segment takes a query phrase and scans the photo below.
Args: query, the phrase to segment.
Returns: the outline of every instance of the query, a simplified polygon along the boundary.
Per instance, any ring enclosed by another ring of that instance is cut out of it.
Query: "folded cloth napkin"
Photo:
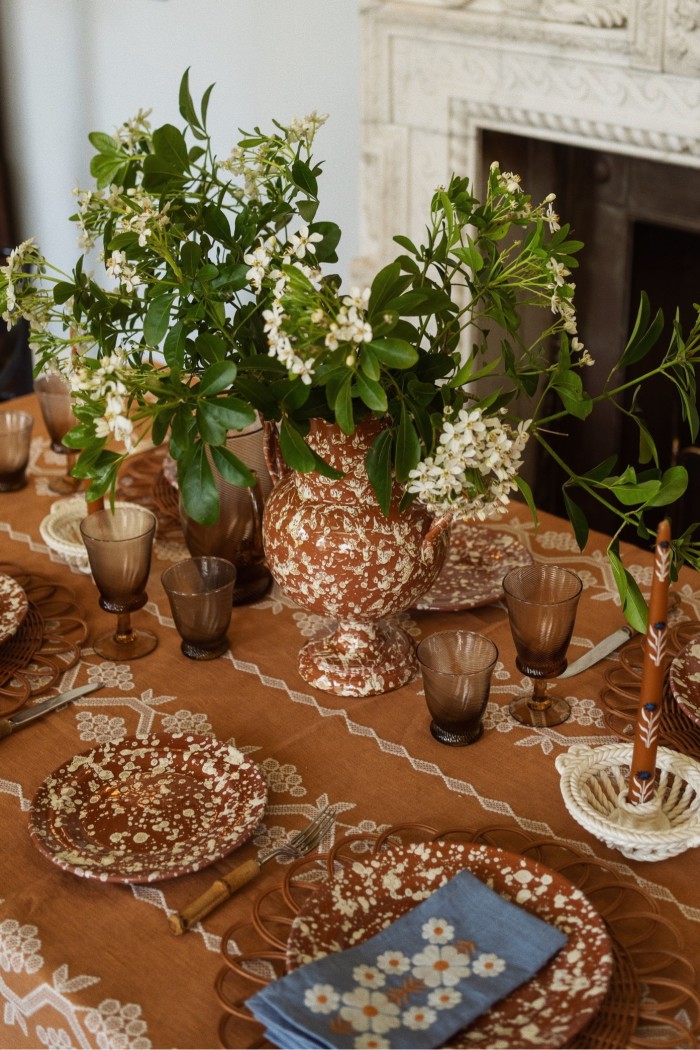
[[[266,1038],[284,1050],[305,1050],[309,1048],[435,1048],[535,974],[568,940],[563,932],[505,900],[464,869],[411,911],[364,943],[309,963],[276,981],[248,1000],[249,1009],[266,1027]]]

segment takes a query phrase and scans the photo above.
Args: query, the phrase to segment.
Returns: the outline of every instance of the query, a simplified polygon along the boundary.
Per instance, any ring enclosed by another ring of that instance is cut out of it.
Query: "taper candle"
[[[669,520],[664,519],[659,526],[657,533],[647,632],[645,638],[641,686],[627,799],[630,804],[642,804],[651,800],[655,795],[656,759],[663,694],[664,668],[667,634],[667,617],[671,559],[671,533]]]

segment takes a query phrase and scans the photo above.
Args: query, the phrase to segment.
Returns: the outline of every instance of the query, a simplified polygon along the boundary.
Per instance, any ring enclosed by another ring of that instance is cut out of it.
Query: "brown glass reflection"
[[[222,656],[229,648],[227,634],[232,612],[232,599],[237,569],[226,559],[214,557],[197,557],[182,561],[166,569],[161,576],[162,583],[167,595],[175,624],[182,639],[181,650],[190,659],[206,660]]]
[[[42,414],[51,442],[51,447],[53,451],[66,457],[66,474],[62,477],[51,478],[48,486],[51,491],[62,494],[70,494],[78,489],[80,481],[70,475],[78,453],[62,444],[63,437],[78,423],[73,413],[73,405],[70,386],[62,376],[51,373],[39,377],[35,380],[34,385]]]
[[[421,669],[426,700],[432,719],[430,727],[431,734],[442,743],[456,746],[472,744],[479,739],[483,731],[482,717],[487,704],[492,674],[498,657],[497,647],[491,640],[477,633],[462,631],[447,631],[434,634],[423,640],[417,648],[417,656]]]
[[[27,484],[26,469],[30,456],[32,431],[34,421],[31,415],[22,411],[8,410],[0,412],[0,492],[12,492],[20,489]]]

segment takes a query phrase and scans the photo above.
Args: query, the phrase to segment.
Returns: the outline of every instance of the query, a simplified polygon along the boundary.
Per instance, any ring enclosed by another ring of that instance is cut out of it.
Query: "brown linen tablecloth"
[[[440,629],[474,629],[494,638],[500,653],[481,741],[468,748],[449,748],[432,739],[420,679],[393,693],[362,699],[341,698],[309,689],[296,673],[298,648],[322,625],[319,619],[291,605],[276,588],[256,604],[233,609],[230,655],[200,664],[183,657],[159,577],[166,565],[188,555],[183,545],[157,541],[148,589],[149,603],[133,617],[156,632],[160,642],[153,654],[129,664],[106,663],[90,649],[91,639],[115,620],[100,610],[91,577],[67,566],[40,538],[39,525],[55,498],[48,489],[48,473],[62,473],[63,463],[50,450],[34,397],[17,400],[36,420],[29,485],[18,493],[0,493],[0,559],[70,587],[82,605],[90,632],[79,663],[62,676],[60,689],[98,680],[102,688],[0,742],[0,992],[4,1006],[1,1046],[209,1047],[218,1045],[217,1026],[221,1012],[213,990],[222,932],[247,913],[258,893],[282,878],[281,862],[272,861],[258,878],[186,936],[174,937],[165,919],[169,910],[183,908],[219,875],[304,825],[323,804],[331,803],[339,816],[332,837],[412,821],[439,827],[478,826],[498,822],[561,840],[613,864],[616,871],[637,883],[684,933],[687,957],[700,966],[700,902],[697,891],[697,850],[656,864],[631,862],[594,839],[570,817],[562,801],[554,759],[572,743],[611,743],[598,697],[610,660],[563,683],[573,708],[571,720],[552,729],[534,730],[513,723],[506,706],[520,680],[504,607],[500,603],[461,613],[409,612],[400,619],[416,640]],[[32,798],[48,774],[76,753],[135,734],[185,729],[233,743],[261,767],[268,781],[268,811],[250,841],[234,854],[199,872],[149,885],[102,884],[61,871],[34,848],[28,836],[27,815]],[[543,514],[537,533],[525,508],[518,506],[498,528],[508,530],[538,558],[572,567],[585,585],[569,655],[572,661],[623,622],[602,538],[594,536],[585,554],[580,554],[567,524]],[[700,577],[686,570],[673,590],[681,597],[673,618],[700,619]],[[651,556],[629,547],[624,560],[647,594],[651,583]]]

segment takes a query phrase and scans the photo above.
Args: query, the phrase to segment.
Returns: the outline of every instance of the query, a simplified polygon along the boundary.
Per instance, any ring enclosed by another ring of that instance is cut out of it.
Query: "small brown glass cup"
[[[582,583],[576,573],[556,565],[536,563],[510,571],[504,579],[503,584],[511,632],[517,652],[516,667],[533,680],[533,689],[516,697],[509,706],[510,714],[522,724],[538,727],[553,726],[561,723],[570,717],[570,706],[565,697],[548,692],[547,680],[560,676],[567,667],[566,655],[573,630]]]
[[[62,444],[62,439],[78,422],[73,413],[70,385],[61,375],[50,373],[38,377],[34,383],[34,389],[38,399],[42,414],[51,442],[52,451],[65,456],[66,472],[64,476],[50,478],[49,489],[57,494],[69,494],[75,492],[80,486],[80,480],[72,477],[70,473],[77,457],[77,453]]]
[[[488,700],[492,674],[498,657],[498,649],[491,640],[477,633],[456,630],[436,633],[423,640],[417,647],[417,656],[421,669],[427,706],[432,717],[430,728],[432,736],[442,743],[454,746],[464,746],[476,742],[483,733],[482,719]]]
[[[20,489],[27,484],[26,469],[30,455],[32,431],[34,422],[33,417],[27,412],[15,410],[0,411],[0,492],[12,492]]]
[[[232,601],[237,569],[229,560],[216,557],[204,556],[184,560],[171,566],[162,573],[161,580],[167,595],[175,624],[182,639],[181,650],[185,656],[197,660],[210,660],[222,655],[230,648],[227,634],[232,612]]]

